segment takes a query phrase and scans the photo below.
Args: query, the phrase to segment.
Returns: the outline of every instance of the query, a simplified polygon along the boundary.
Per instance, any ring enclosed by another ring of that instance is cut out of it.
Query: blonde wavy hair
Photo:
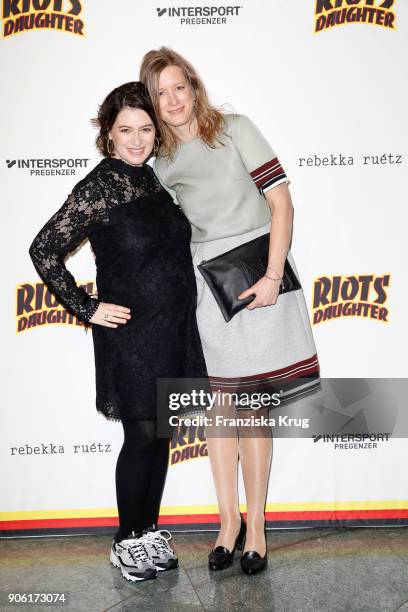
[[[209,101],[205,86],[194,68],[183,56],[169,48],[163,46],[157,50],[148,51],[143,58],[140,70],[140,81],[146,86],[154,107],[161,136],[161,142],[158,152],[159,156],[173,158],[180,142],[165,122],[160,118],[159,91],[159,80],[161,72],[168,66],[177,66],[183,71],[186,81],[192,89],[195,97],[194,112],[197,123],[198,135],[206,144],[212,148],[219,142],[218,138],[224,126],[223,114],[213,106]]]

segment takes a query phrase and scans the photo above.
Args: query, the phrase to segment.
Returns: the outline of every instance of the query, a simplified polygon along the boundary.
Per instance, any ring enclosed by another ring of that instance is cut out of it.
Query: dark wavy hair
[[[138,82],[128,82],[116,88],[108,94],[100,106],[97,117],[91,120],[92,125],[100,129],[95,142],[98,150],[105,157],[110,157],[111,153],[108,146],[109,133],[120,111],[125,108],[131,108],[140,109],[144,111],[148,114],[154,125],[156,130],[156,135],[159,139],[159,129],[153,106],[149,95],[143,83]]]

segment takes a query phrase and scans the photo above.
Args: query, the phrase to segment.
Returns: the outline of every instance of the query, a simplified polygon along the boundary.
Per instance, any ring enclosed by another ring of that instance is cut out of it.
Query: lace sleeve
[[[106,203],[100,191],[94,182],[87,182],[76,187],[59,210],[53,215],[36,236],[29,249],[29,253],[37,271],[48,287],[62,304],[84,322],[89,322],[99,305],[99,301],[91,298],[83,288],[77,286],[74,278],[65,265],[65,257],[77,247],[99,225],[108,219],[108,212]]]

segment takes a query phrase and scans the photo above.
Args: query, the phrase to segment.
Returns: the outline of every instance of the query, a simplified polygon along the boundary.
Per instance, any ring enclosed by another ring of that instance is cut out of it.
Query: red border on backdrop
[[[328,521],[366,520],[379,519],[389,520],[394,519],[408,519],[408,509],[383,509],[380,510],[309,511],[293,512],[265,512],[266,519],[269,523],[285,521],[285,522],[293,522],[294,528],[299,521],[304,526],[305,522]],[[118,526],[118,517],[93,517],[88,518],[41,519],[8,521],[0,521],[0,531],[44,529],[75,528],[84,527],[101,527]],[[201,525],[219,523],[219,514],[194,514],[192,515],[164,515],[159,520],[159,524],[174,525]]]

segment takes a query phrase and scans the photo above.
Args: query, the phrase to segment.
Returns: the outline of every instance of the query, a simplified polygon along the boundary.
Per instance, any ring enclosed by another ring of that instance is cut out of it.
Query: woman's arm
[[[268,263],[268,276],[283,276],[284,266],[291,240],[292,234],[293,212],[293,207],[289,190],[287,184],[282,184],[264,193],[271,211],[272,221],[270,235],[270,243]],[[273,270],[276,274],[270,273]]]
[[[281,184],[265,192],[265,197],[271,210],[272,220],[270,234],[270,243],[268,263],[268,268],[264,277],[247,290],[240,294],[239,298],[242,299],[251,295],[255,294],[255,298],[246,308],[250,310],[259,307],[267,306],[275,304],[278,298],[281,279],[283,275],[284,266],[291,240],[292,232],[293,208],[290,194],[287,184]]]
[[[48,287],[61,303],[81,320],[85,322],[92,322],[111,327],[117,327],[116,323],[125,323],[129,315],[123,315],[122,311],[128,313],[130,309],[114,305],[102,303],[98,300],[91,298],[83,288],[77,286],[74,278],[65,266],[65,258],[72,251],[97,228],[108,221],[108,208],[99,188],[94,181],[82,181],[73,191],[60,209],[53,215],[36,236],[29,249],[29,253],[37,271]]]
[[[255,299],[246,307],[250,310],[259,307],[275,304],[279,293],[280,281],[283,274],[285,262],[291,239],[293,210],[290,194],[287,185],[289,181],[283,168],[275,152],[259,130],[248,117],[241,115],[233,115],[230,120],[230,134],[233,142],[238,151],[245,166],[259,191],[263,194],[270,208],[272,217],[267,275],[238,297],[243,298],[255,294]]]
[[[72,192],[63,205],[47,222],[34,239],[29,249],[29,254],[38,273],[50,290],[64,306],[84,322],[89,322],[99,305],[99,301],[91,298],[83,288],[78,287],[73,276],[67,269],[64,261],[67,255],[75,249],[91,232],[98,220],[95,190],[91,186],[87,195],[85,189],[80,188]],[[106,205],[102,205],[106,209]]]

